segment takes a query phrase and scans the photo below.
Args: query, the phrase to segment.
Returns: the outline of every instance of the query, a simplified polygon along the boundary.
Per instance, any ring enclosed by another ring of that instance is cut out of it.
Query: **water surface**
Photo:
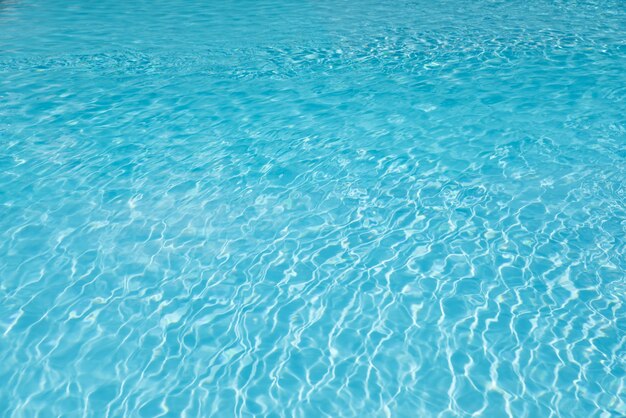
[[[0,417],[435,417],[614,417],[626,415],[626,12],[622,1],[279,1],[125,1],[9,0],[0,5]]]

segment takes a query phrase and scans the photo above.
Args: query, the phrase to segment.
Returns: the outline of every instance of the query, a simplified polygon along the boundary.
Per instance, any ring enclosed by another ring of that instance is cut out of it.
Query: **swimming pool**
[[[265,0],[232,2],[0,0],[0,416],[5,417],[292,417],[454,417],[605,417],[626,416],[626,15],[621,1],[415,1],[381,2]]]

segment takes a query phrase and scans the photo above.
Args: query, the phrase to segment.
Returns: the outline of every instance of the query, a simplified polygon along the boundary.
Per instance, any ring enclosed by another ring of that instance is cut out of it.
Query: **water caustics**
[[[0,417],[467,417],[626,417],[626,13],[622,1],[316,1],[4,0],[0,6]]]

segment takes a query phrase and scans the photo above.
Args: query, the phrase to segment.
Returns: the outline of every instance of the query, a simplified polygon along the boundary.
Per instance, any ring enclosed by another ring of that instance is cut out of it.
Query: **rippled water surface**
[[[0,1],[0,417],[459,417],[617,417],[626,415],[626,11],[624,1],[357,1],[7,0]]]

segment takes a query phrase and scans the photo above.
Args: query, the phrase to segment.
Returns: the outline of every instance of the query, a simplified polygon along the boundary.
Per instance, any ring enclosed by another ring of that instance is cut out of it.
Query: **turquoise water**
[[[0,417],[469,417],[614,417],[626,415],[626,17],[622,1],[278,1],[126,1],[0,0]]]

